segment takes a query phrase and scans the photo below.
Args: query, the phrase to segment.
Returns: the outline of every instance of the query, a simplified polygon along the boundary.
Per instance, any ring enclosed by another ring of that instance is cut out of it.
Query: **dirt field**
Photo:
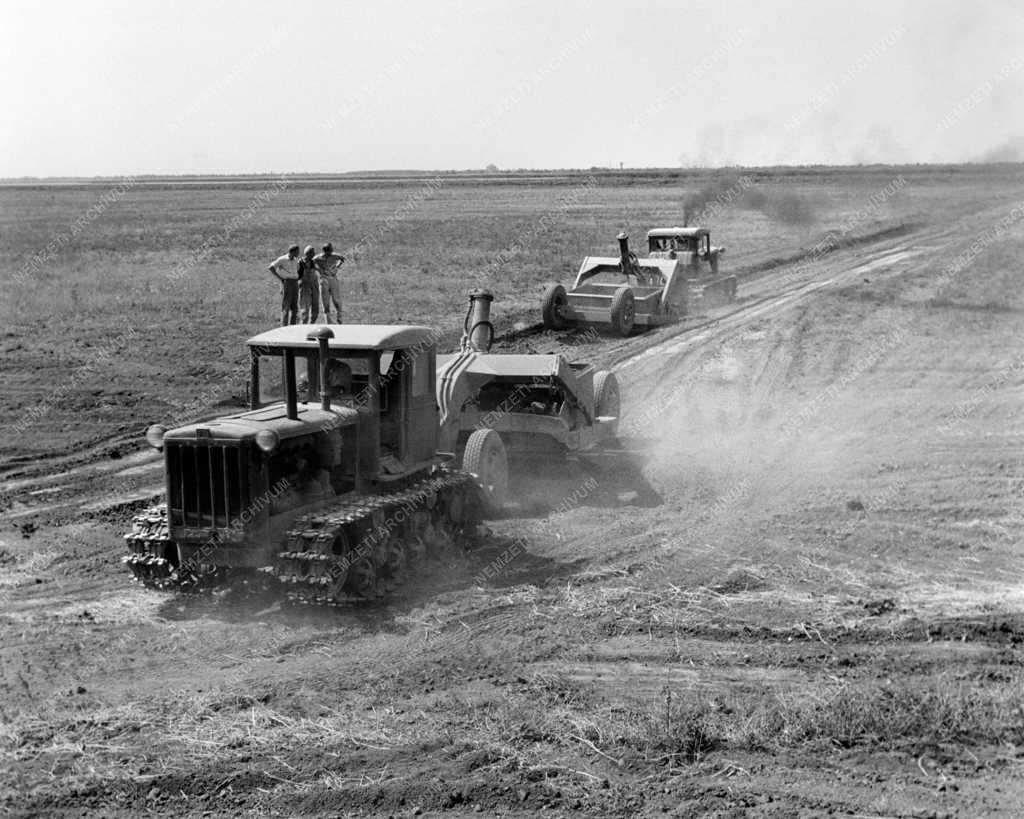
[[[677,222],[682,199],[714,180],[647,176],[483,181],[291,182],[208,251],[198,252],[273,184],[131,186],[72,237],[73,224],[108,188],[1,188],[5,279],[17,293],[5,305],[0,570],[3,688],[0,704],[0,805],[6,814],[423,815],[1017,816],[1024,801],[1024,348],[1023,343],[1024,173],[1009,167],[763,173],[750,186],[762,195],[726,206],[709,224],[741,278],[738,304],[628,341],[535,329],[543,282],[569,279],[583,254],[610,247],[615,232]],[[273,283],[258,269],[289,243],[332,239],[349,258],[348,317],[361,321],[420,321],[458,330],[466,289],[483,284],[497,290],[504,349],[558,350],[615,367],[625,392],[625,432],[655,439],[639,484],[583,462],[521,476],[518,503],[467,548],[431,561],[416,584],[377,608],[317,611],[282,607],[276,596],[235,587],[199,597],[163,595],[133,586],[119,562],[126,518],[160,489],[159,463],[136,440],[148,422],[181,422],[235,406],[243,393],[242,340],[273,322]],[[58,237],[69,236],[26,283],[30,259]]]

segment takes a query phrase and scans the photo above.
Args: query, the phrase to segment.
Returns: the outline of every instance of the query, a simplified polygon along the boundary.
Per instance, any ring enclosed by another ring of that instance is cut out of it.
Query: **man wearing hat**
[[[282,325],[296,324],[298,320],[298,261],[300,249],[299,245],[292,245],[289,249],[287,254],[279,257],[268,266],[268,270],[281,282],[282,302]]]
[[[320,278],[321,297],[326,323],[342,323],[342,314],[340,288],[340,283],[338,277],[338,270],[344,262],[344,257],[334,253],[332,243],[327,243],[322,247],[323,252],[315,257],[315,262]],[[331,316],[332,310],[332,304],[336,315],[336,321],[332,322]]]
[[[320,290],[320,284],[316,265],[314,261],[315,247],[307,246],[298,264],[299,282],[299,306],[302,324],[308,324],[316,322],[319,314]]]

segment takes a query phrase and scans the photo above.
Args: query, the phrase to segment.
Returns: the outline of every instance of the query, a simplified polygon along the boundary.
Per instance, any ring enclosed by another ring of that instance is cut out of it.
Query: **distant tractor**
[[[578,324],[609,325],[615,334],[627,337],[636,325],[649,326],[668,324],[712,306],[735,300],[737,285],[735,275],[722,275],[719,270],[719,258],[725,249],[711,246],[709,229],[697,227],[654,228],[647,233],[648,256],[640,260],[630,249],[626,233],[618,234],[619,257],[585,257],[569,292],[560,284],[550,285],[542,299],[542,318],[544,326],[549,329],[561,329]]]
[[[412,561],[454,539],[497,505],[493,488],[506,485],[504,448],[499,433],[489,429],[470,430],[465,442],[462,468],[438,446],[441,431],[435,395],[437,333],[427,327],[358,325],[298,326],[277,328],[249,339],[251,384],[249,411],[169,430],[157,425],[147,430],[147,441],[165,454],[166,503],[134,518],[125,561],[137,578],[150,587],[187,586],[237,570],[262,570],[284,583],[295,601],[331,604],[374,599],[402,579]]]

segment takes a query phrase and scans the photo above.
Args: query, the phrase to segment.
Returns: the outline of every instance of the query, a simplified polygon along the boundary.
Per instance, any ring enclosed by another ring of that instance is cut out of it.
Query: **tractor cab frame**
[[[358,412],[358,466],[360,475],[370,480],[399,476],[435,460],[438,413],[434,399],[436,359],[436,334],[431,328],[407,326],[346,325],[335,328],[311,328],[299,325],[270,331],[249,339],[250,359],[250,409],[256,411],[267,406],[279,406],[287,419],[297,420],[319,401],[321,412],[343,407]],[[321,338],[312,336],[325,331],[331,335]]]

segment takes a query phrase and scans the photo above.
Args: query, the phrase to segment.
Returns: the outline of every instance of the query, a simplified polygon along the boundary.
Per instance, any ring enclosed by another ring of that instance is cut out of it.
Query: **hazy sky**
[[[312,0],[236,2],[61,2],[0,0],[0,111],[0,176],[315,171],[403,168],[560,167],[947,161],[1000,158],[1024,160],[1024,2],[1020,0],[754,2],[735,0],[624,3],[620,0],[589,2],[319,2]]]

